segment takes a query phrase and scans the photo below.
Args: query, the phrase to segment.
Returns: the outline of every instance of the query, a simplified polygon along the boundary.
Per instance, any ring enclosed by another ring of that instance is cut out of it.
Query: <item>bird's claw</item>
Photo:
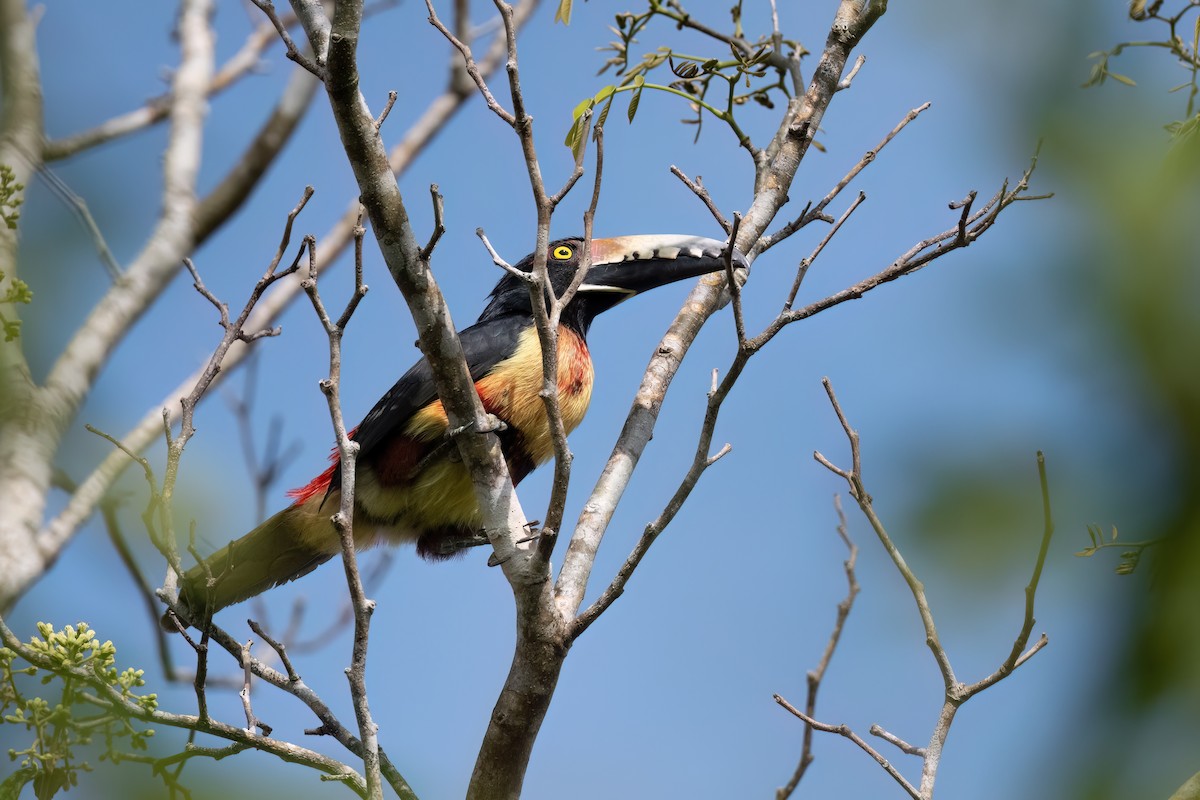
[[[498,433],[506,431],[509,426],[502,419],[491,414],[486,414],[486,420],[483,424],[477,425],[473,421],[453,429],[448,430],[445,435],[447,439],[453,439],[464,433],[472,431],[479,433]]]
[[[489,544],[489,540],[484,532],[481,532],[462,537],[447,539],[441,542],[438,548],[439,555],[450,555],[460,550]]]

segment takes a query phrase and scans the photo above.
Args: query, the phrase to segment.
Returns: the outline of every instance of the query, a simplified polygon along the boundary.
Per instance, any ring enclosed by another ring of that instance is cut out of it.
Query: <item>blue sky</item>
[[[1033,186],[1056,199],[1014,206],[980,242],[912,276],[788,330],[754,361],[724,409],[715,442],[733,445],[640,568],[622,599],[574,646],[526,778],[527,797],[719,797],[767,795],[789,777],[803,728],[770,700],[775,691],[799,704],[845,588],[831,496],[845,487],[810,458],[814,449],[845,465],[848,449],[819,381],[829,375],[863,441],[864,473],[879,512],[925,583],[960,678],[974,680],[998,666],[1016,634],[1042,524],[1034,452],[1046,450],[1058,529],[1039,595],[1037,627],[1051,644],[1012,678],[968,703],[955,724],[938,782],[944,797],[1068,796],[1101,732],[1129,755],[1113,796],[1165,797],[1196,769],[1181,707],[1152,709],[1146,718],[1160,738],[1097,726],[1081,731],[1122,648],[1130,595],[1145,590],[1146,575],[1118,579],[1107,562],[1074,559],[1090,522],[1145,530],[1161,512],[1143,500],[1169,468],[1161,431],[1144,423],[1117,348],[1086,321],[1096,291],[1079,273],[1098,236],[1082,183],[1073,178],[1064,119],[1095,120],[1164,150],[1160,125],[1183,114],[1165,63],[1128,57],[1143,89],[1076,90],[1089,71],[1088,53],[1134,36],[1120,4],[962,3],[895,3],[859,49],[869,59],[850,90],[839,95],[795,184],[784,217],[821,195],[914,106],[933,103],[852,186],[869,199],[812,268],[801,299],[816,299],[877,271],[917,241],[954,224],[946,204],[977,188],[983,198],[1023,171],[1040,135],[1051,133]],[[445,565],[427,565],[401,549],[375,596],[369,691],[385,748],[423,798],[460,796],[512,651],[511,593],[481,552]],[[418,233],[430,229],[429,183],[445,195],[447,231],[433,264],[458,324],[471,322],[498,275],[473,233],[480,226],[511,262],[532,248],[535,218],[515,136],[478,101],[470,103],[401,180]],[[940,702],[940,683],[907,591],[859,515],[847,506],[863,589],[823,688],[817,717],[865,731],[876,722],[909,741],[925,743]],[[711,120],[696,145],[679,99],[646,96],[632,127],[615,112],[606,132],[606,171],[596,235],[668,232],[720,235],[708,212],[667,170],[699,175],[727,214],[748,204],[753,173],[730,133]],[[98,6],[49,2],[39,28],[49,135],[68,135],[157,95],[176,56],[169,38],[172,9],[128,2]],[[284,217],[307,183],[317,188],[297,230],[322,234],[354,195],[329,112],[319,96],[296,138],[244,211],[194,257],[210,289],[238,305],[274,251]],[[62,465],[77,478],[107,448],[81,429],[82,422],[121,433],[203,360],[219,336],[212,309],[180,277],[122,345],[83,412]],[[146,668],[167,709],[192,711],[190,689],[162,685],[143,609],[98,524],[91,523],[16,610],[14,629],[86,620],[118,645],[119,662]],[[728,311],[707,327],[674,383],[653,441],[604,543],[590,590],[594,597],[669,496],[691,459],[712,368],[726,369],[735,345]],[[615,5],[579,3],[571,26],[554,25],[545,6],[521,38],[521,68],[548,185],[560,184],[572,166],[562,142],[574,105],[610,80],[596,75]],[[576,457],[568,517],[576,515],[618,432],[645,361],[688,288],[674,285],[601,316],[590,338],[599,383],[588,418],[570,440]],[[36,293],[25,334],[40,371],[108,280],[67,209],[35,185],[25,208],[25,275]],[[302,443],[269,505],[322,468],[332,436],[317,380],[325,375],[323,335],[306,303],[283,315],[284,336],[260,343],[257,427],[281,415],[284,440]],[[227,396],[243,384],[240,374],[208,400],[185,458],[179,513],[196,515],[201,540],[214,548],[254,526],[254,505]],[[53,167],[88,202],[119,261],[135,255],[158,208],[160,127]],[[385,128],[397,135],[443,87],[448,48],[412,1],[368,20],[362,43],[364,94],[377,110],[391,88],[402,95]],[[368,295],[348,331],[343,396],[347,418],[358,419],[416,357],[413,328],[377,254],[367,246]],[[289,69],[277,47],[263,70],[212,102],[203,187],[211,186],[265,116]],[[890,779],[847,741],[819,736],[807,796],[901,796]],[[809,229],[759,259],[745,294],[751,330],[773,317],[800,261],[825,231]],[[248,754],[188,773],[236,791],[321,792],[313,775]],[[328,625],[344,591],[339,570],[327,568],[269,597],[270,621],[281,628],[292,600],[306,596],[311,630]],[[349,658],[349,630],[296,664],[307,681],[351,720],[341,669]],[[780,9],[784,31],[818,51],[833,11],[810,3]],[[261,688],[255,710],[286,738],[314,724],[297,702]],[[223,4],[217,15],[219,59],[239,47],[249,18],[239,5]],[[579,232],[588,189],[580,186],[556,216],[555,235]],[[719,56],[717,48],[658,26],[641,39]],[[548,470],[521,485],[523,507],[536,518],[548,499]],[[994,503],[965,514],[946,494],[991,484]],[[323,279],[327,303],[350,292],[346,263]],[[236,723],[241,712],[237,695],[214,693],[214,714]],[[747,107],[746,129],[762,143],[773,115]],[[746,31],[765,31],[767,4],[746,2]],[[140,479],[129,480],[131,537],[144,499]],[[727,3],[687,4],[693,14],[721,23]],[[918,765],[893,751],[887,754],[913,778]],[[245,606],[223,618],[238,632]],[[160,574],[148,546],[139,555]]]

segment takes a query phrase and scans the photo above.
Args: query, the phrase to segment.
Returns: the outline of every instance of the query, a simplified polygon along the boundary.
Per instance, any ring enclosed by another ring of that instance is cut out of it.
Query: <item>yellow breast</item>
[[[543,380],[540,343],[535,329],[531,327],[522,333],[514,354],[499,364],[476,384],[489,412],[521,431],[528,457],[536,464],[545,463],[553,454],[553,447],[543,401],[540,396]],[[580,336],[564,327],[560,327],[557,378],[560,407],[565,429],[569,433],[580,424],[589,406],[593,384],[593,369],[586,345]]]
[[[527,454],[534,464],[545,463],[554,453],[544,404],[540,396],[543,380],[540,342],[535,328],[531,326],[520,334],[517,346],[512,355],[498,364],[475,384],[487,411],[521,432]],[[590,403],[594,374],[586,344],[580,336],[566,327],[560,326],[558,338],[558,363],[557,378],[561,413],[566,431],[572,432],[582,420]],[[417,438],[426,439],[441,435],[449,425],[441,401],[436,401],[417,412],[406,428],[406,433]]]
[[[387,525],[386,535],[395,540],[414,539],[429,531],[457,528],[470,533],[482,524],[469,473],[453,452],[454,444],[443,439],[448,423],[442,402],[434,401],[413,415],[403,431],[413,444],[426,443],[430,448],[414,472],[400,485],[382,486],[377,473],[359,462],[356,502],[372,520]],[[539,395],[542,387],[541,347],[533,326],[521,333],[514,353],[499,363],[475,384],[487,411],[505,422],[516,435],[507,437],[506,452],[514,479],[518,481],[533,467],[553,457],[553,446],[544,405]],[[567,433],[579,425],[589,405],[593,383],[593,367],[583,338],[568,329],[559,328],[558,383],[561,413]]]

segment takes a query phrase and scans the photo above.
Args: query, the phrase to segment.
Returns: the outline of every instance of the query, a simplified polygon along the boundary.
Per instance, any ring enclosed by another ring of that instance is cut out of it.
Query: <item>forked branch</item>
[[[922,759],[921,781],[915,788],[895,767],[847,726],[822,723],[792,707],[777,695],[776,700],[814,730],[837,733],[850,739],[878,762],[909,795],[917,800],[931,800],[945,742],[959,707],[975,695],[1004,679],[1046,645],[1048,641],[1044,633],[1032,646],[1028,645],[1034,622],[1034,601],[1053,531],[1048,485],[1043,455],[1038,452],[1038,467],[1044,518],[1044,531],[1030,582],[1025,591],[1025,611],[1021,627],[1011,651],[995,672],[972,684],[961,683],[955,676],[949,655],[940,641],[931,607],[923,584],[906,561],[875,511],[872,498],[863,482],[860,440],[838,401],[829,379],[822,381],[850,446],[851,468],[838,467],[818,451],[813,455],[817,461],[847,482],[849,490],[911,592],[924,628],[925,639],[943,680],[944,698],[927,748],[918,748],[876,726],[872,726],[871,733],[895,745],[903,752]]]

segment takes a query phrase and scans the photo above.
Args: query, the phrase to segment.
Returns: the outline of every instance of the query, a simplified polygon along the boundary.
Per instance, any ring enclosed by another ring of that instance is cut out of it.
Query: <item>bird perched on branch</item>
[[[380,542],[415,542],[419,555],[437,561],[481,540],[482,519],[470,476],[448,434],[448,417],[436,393],[430,366],[423,358],[399,379],[349,435],[358,444],[353,525],[356,546],[365,547]],[[632,296],[662,285],[720,270],[725,264],[727,244],[712,239],[675,235],[643,235],[591,240],[591,265],[576,293],[562,310],[558,335],[558,386],[562,420],[568,433],[581,422],[592,396],[594,371],[585,338],[594,317]],[[507,272],[497,284],[477,322],[459,333],[466,361],[485,410],[504,423],[498,437],[514,485],[554,454],[541,392],[543,382],[542,355],[526,280]],[[294,503],[185,573],[180,581],[180,603],[186,619],[193,620],[302,576],[341,551],[331,517],[340,504],[340,465],[335,451],[332,465],[307,485],[291,492]],[[548,275],[556,296],[562,296],[575,277],[582,254],[583,240],[574,237],[550,242],[547,255]],[[514,266],[517,271],[530,273],[534,259],[532,254]],[[733,249],[733,267],[746,267],[745,256]]]

